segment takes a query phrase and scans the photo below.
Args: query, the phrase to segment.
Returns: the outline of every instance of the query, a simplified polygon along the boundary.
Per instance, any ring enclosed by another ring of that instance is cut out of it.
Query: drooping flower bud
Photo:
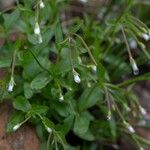
[[[128,123],[125,121],[123,122],[126,127],[131,133],[135,133],[135,131],[133,127]]]
[[[74,81],[79,84],[81,81],[81,80],[78,73],[73,69],[73,71]]]
[[[34,31],[35,36],[36,35],[40,35],[40,28],[38,22],[36,22],[35,24]]]
[[[97,66],[95,65],[91,65],[92,70],[94,74],[97,72]]]
[[[43,41],[41,34],[39,34],[38,37],[38,42],[40,45]]]
[[[21,125],[22,124],[18,124],[13,127],[13,131],[16,131]]]
[[[147,112],[141,105],[140,107],[140,111],[142,115],[146,115],[147,113]]]
[[[136,49],[138,45],[137,44],[136,40],[132,39],[129,41],[130,48],[132,49]]]
[[[60,92],[59,100],[60,102],[64,101],[64,97]]]
[[[132,67],[133,73],[134,75],[138,75],[139,74],[139,70],[137,65],[134,59],[132,58],[130,58],[130,63]]]
[[[46,126],[46,129],[48,133],[51,133],[52,131],[52,129]]]
[[[43,1],[41,0],[40,1],[40,5],[39,3],[40,8],[44,8],[45,6]]]
[[[107,120],[111,120],[112,115],[111,117],[111,111],[108,111]]]
[[[11,77],[8,87],[8,92],[12,92],[15,84],[14,79],[15,78]]]

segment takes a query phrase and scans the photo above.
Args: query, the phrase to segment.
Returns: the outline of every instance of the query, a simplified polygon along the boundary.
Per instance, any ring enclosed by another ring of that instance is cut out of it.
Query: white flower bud
[[[92,67],[93,74],[94,73],[98,72],[97,71],[97,66],[95,65],[90,66]]]
[[[18,124],[13,127],[13,131],[16,131],[21,125],[22,124]]]
[[[87,3],[89,1],[87,0],[79,0],[83,3]]]
[[[38,37],[38,42],[40,45],[43,41],[41,34],[39,34]]]
[[[40,6],[39,4],[40,8],[44,8],[45,6],[42,0],[40,0]]]
[[[14,79],[15,78],[11,77],[8,87],[8,92],[12,92],[15,84]]]
[[[111,112],[109,111],[107,116],[107,120],[111,120]]]
[[[36,35],[40,35],[40,28],[38,22],[35,23],[34,34]]]
[[[145,109],[141,106],[140,109],[140,111],[142,115],[146,115],[147,113]]]
[[[79,84],[81,81],[81,80],[78,73],[74,70],[73,71],[74,81]]]
[[[135,133],[135,132],[134,128],[130,125],[129,124],[128,129],[131,133]]]
[[[145,41],[149,41],[150,39],[150,35],[145,33],[143,33],[142,36]]]
[[[127,128],[131,133],[135,133],[135,131],[133,127],[128,123],[125,121],[124,122],[124,123]]]
[[[136,49],[137,48],[137,44],[136,40],[132,39],[133,40],[130,40],[129,44],[131,48],[132,49]]]
[[[64,101],[64,97],[61,93],[59,99],[60,102]]]
[[[134,76],[135,75],[138,75],[139,74],[139,70],[135,61],[133,58],[130,58],[130,63],[132,67],[133,71]]]
[[[48,133],[51,133],[52,131],[52,129],[48,127],[46,127],[46,131],[47,129]]]

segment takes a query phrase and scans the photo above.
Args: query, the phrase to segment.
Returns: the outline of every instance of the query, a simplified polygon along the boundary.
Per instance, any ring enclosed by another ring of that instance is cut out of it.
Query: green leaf
[[[6,128],[6,132],[11,133],[9,132],[13,132],[13,127],[18,124],[24,120],[24,114],[20,112],[17,112],[13,113],[10,117]]]
[[[42,73],[38,75],[37,75],[31,83],[31,88],[35,90],[39,90],[43,88],[50,82],[51,78],[47,73]]]
[[[13,107],[18,110],[20,110],[24,112],[28,112],[26,111],[30,110],[31,106],[28,100],[21,96],[19,96],[16,98],[15,99],[13,102]]]
[[[79,115],[75,117],[75,121],[73,130],[75,134],[80,136],[85,134],[87,131],[89,127],[90,121],[89,117],[88,119],[87,117],[83,112],[79,117]]]
[[[15,22],[16,24],[16,22],[20,15],[20,12],[17,8],[15,11],[10,14],[5,14],[3,15],[4,19],[4,24],[7,31]]]
[[[98,101],[103,99],[103,95],[101,89],[99,87],[95,86],[93,86],[93,87],[85,89],[80,98],[79,97],[79,101],[78,106],[80,111],[84,111],[83,110],[91,107],[95,105]]]
[[[33,89],[32,91],[31,87],[29,83],[24,83],[24,96],[28,99],[30,99],[33,95]]]
[[[43,114],[47,112],[48,111],[48,107],[46,106],[34,104],[33,103],[32,107],[29,112],[30,115],[41,114]]]

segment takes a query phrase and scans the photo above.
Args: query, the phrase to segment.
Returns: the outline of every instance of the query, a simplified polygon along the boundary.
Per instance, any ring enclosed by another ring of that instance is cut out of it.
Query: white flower
[[[15,84],[14,79],[15,78],[11,77],[8,87],[8,92],[12,92]]]
[[[74,70],[73,71],[74,81],[79,84],[81,81],[81,80],[78,73]]]
[[[50,134],[52,131],[52,129],[48,127],[46,127],[46,129]]]
[[[96,73],[97,71],[97,66],[95,65],[91,65],[93,73]]]
[[[143,32],[142,36],[145,41],[149,41],[150,39],[150,34],[144,33]]]
[[[41,34],[39,34],[38,37],[38,42],[40,45],[43,41]]]
[[[132,39],[131,39],[129,43],[129,44],[132,49],[136,49],[137,48],[137,44],[136,40]]]
[[[142,147],[140,147],[140,150],[144,150],[144,148]]]
[[[135,133],[135,132],[134,128],[130,125],[129,124],[128,129],[131,133]]]
[[[141,106],[140,109],[140,111],[142,115],[146,115],[147,113],[145,109]]]
[[[132,67],[133,71],[134,76],[135,75],[138,75],[139,74],[139,70],[135,61],[133,58],[130,58],[130,63]]]
[[[36,35],[40,35],[40,28],[38,22],[35,23],[34,34]]]
[[[124,123],[127,128],[131,133],[135,133],[135,131],[133,127],[128,123],[125,121],[124,122]]]
[[[111,120],[111,112],[109,111],[107,116],[107,120]]]
[[[21,125],[22,124],[18,124],[13,127],[13,131],[16,131]]]
[[[45,6],[42,0],[40,0],[40,8],[44,8]]]
[[[80,0],[81,2],[86,3],[89,1],[87,0]]]
[[[59,99],[60,102],[64,101],[64,97],[61,93]]]

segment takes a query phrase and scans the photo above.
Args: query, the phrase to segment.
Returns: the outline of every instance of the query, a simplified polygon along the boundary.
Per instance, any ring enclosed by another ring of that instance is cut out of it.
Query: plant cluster
[[[114,1],[101,12],[103,17],[99,20],[94,17],[90,14],[86,13],[81,17],[73,17],[68,21],[62,22],[61,16],[64,10],[69,6],[69,2],[64,0],[37,0],[33,1],[29,0],[19,0],[11,10],[2,10],[0,14],[0,37],[4,40],[4,44],[0,48],[0,68],[6,70],[5,79],[0,81],[0,98],[1,102],[10,99],[14,108],[14,112],[10,118],[7,127],[7,132],[14,132],[26,122],[32,123],[35,127],[38,135],[42,142],[41,149],[45,150],[54,149],[64,149],[73,150],[77,149],[90,150],[94,150],[102,148],[107,145],[115,146],[119,138],[126,136],[132,139],[136,148],[143,149],[144,144],[150,145],[150,142],[144,139],[136,134],[137,121],[142,120],[147,112],[140,104],[138,98],[133,89],[136,82],[150,79],[150,72],[141,73],[142,65],[149,65],[150,55],[146,49],[145,42],[150,40],[150,29],[141,21],[136,17],[132,15],[138,5],[138,1],[134,0],[122,1]],[[80,139],[79,144],[73,145],[73,141],[69,137],[70,135]],[[16,35],[16,40],[10,40],[10,35]],[[72,24],[66,27],[61,25],[68,22]],[[120,7],[114,12],[116,5]]]

